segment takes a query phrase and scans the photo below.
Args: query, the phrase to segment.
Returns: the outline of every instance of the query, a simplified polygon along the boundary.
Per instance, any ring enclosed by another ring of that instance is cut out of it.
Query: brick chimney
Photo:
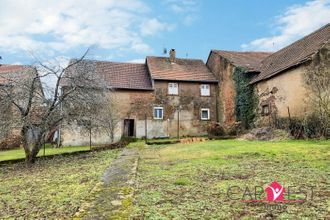
[[[176,52],[175,49],[171,49],[169,53],[170,56],[169,57],[170,62],[172,63],[176,62],[175,61]]]

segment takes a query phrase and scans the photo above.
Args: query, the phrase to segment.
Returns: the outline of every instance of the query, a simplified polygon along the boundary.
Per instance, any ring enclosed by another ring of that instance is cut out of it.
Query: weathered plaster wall
[[[200,85],[203,83],[183,82],[178,82],[179,90],[179,95],[167,95],[168,81],[155,81],[155,96],[154,105],[160,106],[164,108],[164,127],[168,135],[172,137],[177,136],[178,126],[178,111],[177,107],[181,106],[179,117],[179,124],[180,136],[197,136],[206,134],[206,125],[211,121],[217,121],[217,103],[216,98],[217,84],[210,84],[210,96],[201,96],[200,91]],[[202,121],[200,115],[201,108],[210,108],[210,121]]]
[[[113,92],[109,92],[108,95],[112,96],[112,100],[116,103],[116,107],[118,110],[119,118],[120,118],[116,128],[114,137],[115,141],[120,140],[123,134],[124,130],[124,119],[135,119],[135,128],[140,124],[142,119],[144,124],[144,114],[139,114],[136,112],[142,112],[142,109],[134,109],[135,104],[139,102],[139,97],[148,100],[153,100],[153,91],[138,91],[122,90],[118,90]],[[69,125],[67,124],[62,126],[61,130],[62,142],[63,146],[72,145],[89,145],[89,133],[85,131],[75,123]],[[109,143],[110,139],[106,132],[98,131],[92,133],[92,144],[96,145]],[[144,113],[148,110],[144,109]],[[152,112],[151,110],[149,114]]]
[[[304,82],[304,74],[306,70],[305,64],[300,66],[284,72],[274,77],[256,84],[256,90],[259,98],[258,113],[258,124],[268,124],[272,121],[271,118],[275,116],[276,117],[288,117],[288,106],[289,108],[291,117],[299,117],[304,115],[308,109],[306,104],[307,92]],[[262,106],[267,104],[269,105],[270,113],[269,115],[261,115]]]
[[[216,54],[212,52],[211,53],[207,63],[208,68],[209,68],[219,81],[219,92],[218,96],[219,102],[218,111],[220,121],[225,125],[232,125],[235,121],[235,98],[236,94],[235,89],[235,85],[233,79],[233,72],[235,67],[225,59]]]

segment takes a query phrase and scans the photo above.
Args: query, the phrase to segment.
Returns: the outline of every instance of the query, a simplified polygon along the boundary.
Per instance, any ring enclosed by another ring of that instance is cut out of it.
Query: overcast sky
[[[205,61],[211,49],[249,51],[253,50],[264,51],[275,51],[285,46],[324,25],[330,22],[330,0],[314,0],[310,1],[296,0],[275,0],[271,1],[251,0],[165,0],[161,1],[151,0],[147,1],[139,0],[76,0],[68,1],[48,0],[0,0],[0,54],[3,58],[0,62],[12,64],[14,63],[31,64],[33,60],[32,54],[42,60],[57,60],[62,63],[71,58],[79,57],[88,47],[92,48],[87,58],[101,60],[142,62],[146,55],[162,56],[163,48],[175,48],[179,57],[201,58]]]

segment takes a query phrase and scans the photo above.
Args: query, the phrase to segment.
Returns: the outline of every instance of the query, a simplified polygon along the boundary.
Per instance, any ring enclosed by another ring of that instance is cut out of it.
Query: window
[[[154,107],[154,119],[163,119],[163,107]]]
[[[168,94],[173,95],[178,95],[178,83],[168,83]]]
[[[261,114],[264,115],[269,115],[270,111],[269,113],[269,105],[262,105]]]
[[[209,120],[210,118],[210,112],[209,108],[202,108],[201,111],[201,120]]]
[[[201,91],[201,96],[210,96],[210,85],[206,84],[202,84],[200,87]]]

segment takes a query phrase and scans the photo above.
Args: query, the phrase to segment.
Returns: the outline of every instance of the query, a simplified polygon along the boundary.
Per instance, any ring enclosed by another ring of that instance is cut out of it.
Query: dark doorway
[[[129,137],[133,137],[134,135],[134,119],[124,119],[124,136]]]

